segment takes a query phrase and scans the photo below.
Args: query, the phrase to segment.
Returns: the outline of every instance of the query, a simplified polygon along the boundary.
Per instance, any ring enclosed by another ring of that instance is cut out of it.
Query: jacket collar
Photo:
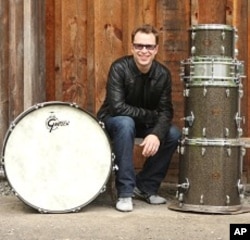
[[[130,55],[129,62],[130,67],[132,70],[135,76],[140,76],[144,74],[138,69],[138,68],[132,55]],[[153,76],[155,71],[155,61],[153,60],[151,67],[148,73],[148,75],[150,79],[154,77]]]

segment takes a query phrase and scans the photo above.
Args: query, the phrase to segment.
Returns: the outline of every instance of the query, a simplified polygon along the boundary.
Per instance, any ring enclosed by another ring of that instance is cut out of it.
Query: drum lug
[[[234,51],[235,57],[238,56],[238,52],[239,53],[238,49],[235,49]]]
[[[230,203],[230,196],[228,195],[226,195],[226,205],[229,205]]]
[[[206,137],[206,128],[203,128],[202,131],[202,136],[205,137]]]
[[[228,137],[229,135],[229,129],[227,128],[225,128],[225,137]]]
[[[195,46],[192,46],[191,50],[191,54],[194,55],[196,51],[196,50]]]
[[[194,32],[192,32],[191,35],[192,40],[195,40],[196,33]]]
[[[0,179],[5,179],[6,178],[4,169],[2,168],[4,167],[0,167]]]
[[[189,133],[189,128],[183,127],[182,130],[183,135],[186,135],[186,137]]]
[[[178,145],[178,152],[182,155],[184,155],[185,149],[185,147],[183,146],[179,147]]]
[[[239,196],[241,197],[242,200],[244,198],[245,186],[242,184],[240,179],[239,179],[237,184]]]
[[[49,212],[41,208],[39,208],[37,209],[39,213],[43,214],[47,214]]]
[[[112,168],[113,171],[118,171],[119,169],[119,167],[115,164]]]
[[[204,196],[203,193],[200,197],[200,204],[202,204],[203,206],[204,202]]]
[[[180,207],[181,206],[184,199],[184,194],[182,193],[180,193],[178,199],[180,203]]]
[[[205,88],[204,86],[203,92],[203,96],[206,96],[207,92],[206,86]]]
[[[191,115],[184,118],[181,118],[184,120],[188,122],[190,127],[191,125],[192,127],[193,122],[195,118],[193,113],[191,110]]]
[[[16,126],[15,122],[12,122],[10,125],[9,130],[12,131],[13,131],[13,130]]]
[[[224,30],[221,34],[222,41],[223,40],[225,40],[225,34]]]
[[[243,123],[245,123],[245,117],[243,116],[244,117],[240,117],[238,111],[235,116],[235,120],[238,127],[240,127],[241,120]]]
[[[100,193],[104,193],[106,190],[106,185],[104,186],[103,187],[100,191]]]
[[[224,90],[226,91],[226,96],[229,97],[230,95],[230,90],[228,89]]]
[[[239,90],[239,97],[242,98],[243,98],[243,93],[244,95],[243,90]]]
[[[232,151],[230,147],[227,148],[227,153],[230,158]]]
[[[186,180],[186,182],[179,184],[177,184],[178,189],[179,188],[183,188],[182,189],[186,190],[186,193],[189,188],[190,184],[188,178],[184,179]]]
[[[183,89],[183,96],[185,97],[189,97],[190,90],[189,89],[185,89],[184,91]]]
[[[241,155],[243,158],[246,154],[246,150],[245,147],[242,147],[241,150]]]
[[[115,158],[115,154],[113,152],[111,155],[112,164],[114,162]]]
[[[205,155],[206,149],[207,148],[203,147],[201,149],[201,155],[204,156]]]
[[[99,120],[99,125],[104,129],[105,129],[105,125],[104,122],[100,121]]]
[[[223,46],[221,46],[221,55],[223,55],[224,57],[225,53],[225,47]]]
[[[238,137],[241,137],[243,134],[243,129],[241,128],[239,128],[237,129],[238,133]]]

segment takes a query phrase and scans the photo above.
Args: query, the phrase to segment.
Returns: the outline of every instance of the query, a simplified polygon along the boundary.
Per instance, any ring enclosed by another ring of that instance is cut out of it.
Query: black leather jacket
[[[160,140],[164,137],[170,126],[173,116],[173,109],[171,95],[172,90],[171,83],[171,75],[168,69],[157,61],[153,61],[150,71],[146,75],[140,72],[135,63],[133,56],[125,56],[115,61],[111,66],[108,76],[106,97],[103,104],[97,114],[98,119],[105,122],[105,117],[123,115],[132,117],[138,126],[147,127],[152,127],[152,133],[158,136]]]

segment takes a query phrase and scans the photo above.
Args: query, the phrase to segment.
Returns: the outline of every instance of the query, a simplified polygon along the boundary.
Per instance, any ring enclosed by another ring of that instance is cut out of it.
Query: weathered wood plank
[[[45,59],[46,57],[46,100],[48,101],[52,101],[56,99],[55,94],[55,74],[56,70],[58,70],[55,65],[56,45],[56,41],[55,34],[57,30],[56,31],[55,10],[55,0],[50,0],[48,3],[47,1],[45,7],[46,11],[45,30],[46,39],[45,44],[46,53]]]
[[[23,70],[24,74],[23,78],[24,90],[24,110],[36,103],[40,102],[45,101],[45,59],[44,55],[45,51],[44,31],[43,33],[44,25],[44,11],[43,5],[41,0],[40,1],[25,0],[23,9],[24,13],[23,39],[24,45],[23,62]]]
[[[225,24],[226,22],[226,1],[228,0],[219,0],[221,1],[213,0],[198,0],[198,11],[197,16],[199,25],[200,24]],[[194,2],[197,3],[197,1]]]
[[[82,107],[86,106],[88,90],[87,82],[86,65],[87,65],[86,50],[87,46],[86,41],[86,1],[69,0],[65,0],[61,2],[61,9],[62,13],[61,20],[60,24],[61,24],[61,53],[62,77],[61,81],[62,101],[70,101],[78,103]]]
[[[122,46],[122,6],[120,1],[116,0],[112,1],[95,1],[92,7],[91,5],[93,22],[91,21],[92,25],[88,27],[91,27],[92,36],[89,35],[88,41],[93,41],[91,49],[92,49],[92,55],[89,51],[88,56],[93,58],[93,61],[91,65],[92,68],[91,81],[94,81],[94,95],[92,100],[93,104],[92,103],[93,108],[92,110],[94,113],[98,110],[104,99],[105,94],[106,90],[106,81],[109,67],[113,60],[117,58],[122,55],[123,51]]]
[[[239,53],[237,57],[239,60],[244,61],[245,69],[245,74],[248,74],[249,72],[248,64],[249,60],[249,56],[247,51],[245,51],[248,41],[248,23],[249,19],[248,6],[248,2],[250,2],[246,0],[236,1],[238,0],[233,0],[232,3],[232,10],[233,8],[232,17],[232,25],[237,28],[238,40],[236,43],[236,48],[238,49]],[[246,79],[242,79],[244,95],[242,99],[241,100],[241,104],[240,109],[242,116],[244,116],[247,120],[245,124],[242,124],[244,136],[250,136],[250,132],[249,129],[250,125],[249,118],[249,110],[248,106],[249,92],[249,87],[248,78],[244,78]],[[250,165],[250,155],[248,150],[245,157],[244,171],[247,172],[247,178],[250,179],[249,171]]]
[[[9,44],[9,103],[9,117],[10,121],[11,121],[24,110],[23,107],[24,97],[23,86],[23,78],[24,74],[23,65],[23,24],[23,0],[19,1],[9,0],[9,15],[10,19],[9,30],[10,35]]]
[[[8,96],[8,86],[9,82],[8,80],[9,76],[8,72],[9,54],[8,48],[9,38],[9,2],[7,1],[0,1],[0,37],[1,35],[0,42],[0,47],[1,51],[0,58],[0,123],[1,121],[0,128],[0,143],[3,143],[4,137],[8,128],[9,119],[8,112],[9,105]],[[2,144],[1,145],[0,151],[1,149],[2,151]]]

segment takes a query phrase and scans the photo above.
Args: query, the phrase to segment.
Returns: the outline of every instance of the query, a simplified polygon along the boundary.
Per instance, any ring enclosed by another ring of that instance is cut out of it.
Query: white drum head
[[[28,110],[18,117],[8,132],[5,139],[3,153],[3,158],[4,166],[7,178],[11,186],[19,198],[32,207],[42,212],[60,213],[77,211],[96,198],[105,186],[111,171],[111,149],[109,141],[106,134],[94,117],[86,113],[86,112],[67,103],[55,102],[51,102],[35,106]]]

